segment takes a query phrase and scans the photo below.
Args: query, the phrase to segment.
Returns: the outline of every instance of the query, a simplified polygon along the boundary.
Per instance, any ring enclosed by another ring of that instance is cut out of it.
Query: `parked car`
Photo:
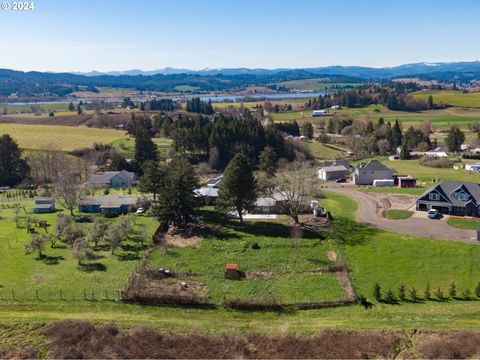
[[[136,214],[144,214],[145,211],[144,208],[140,207],[136,210]]]
[[[436,209],[430,209],[427,213],[427,217],[430,219],[434,219],[441,218],[442,216],[442,214]]]
[[[74,219],[75,223],[91,223],[92,221],[92,219],[88,217],[84,216],[80,216],[82,217],[75,217]]]
[[[347,182],[347,179],[345,178],[339,178],[341,179],[336,179],[336,181],[334,182],[339,183],[343,183]]]

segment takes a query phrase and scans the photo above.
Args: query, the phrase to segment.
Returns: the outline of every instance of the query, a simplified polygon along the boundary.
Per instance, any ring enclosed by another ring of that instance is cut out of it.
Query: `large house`
[[[56,210],[55,205],[55,200],[52,198],[37,198],[36,197],[35,202],[33,209],[32,209],[34,213],[51,213],[55,211]]]
[[[218,196],[218,189],[221,181],[224,175],[218,175],[220,176],[213,177],[208,179],[203,187],[194,190],[195,196],[203,199],[207,205],[214,204]]]
[[[125,188],[130,187],[136,184],[136,178],[135,173],[124,170],[120,171],[108,171],[96,174],[90,176],[87,182],[88,186],[100,188]]]
[[[363,163],[357,166],[355,169],[353,176],[354,183],[357,185],[372,185],[375,180],[389,180],[394,179],[394,172],[379,161],[377,160],[372,160],[367,163]]]
[[[81,212],[90,213],[99,213],[106,214],[110,213],[119,214],[124,214],[132,211],[136,209],[139,201],[139,197],[137,196],[105,195],[107,196],[84,196],[80,198],[78,210]]]
[[[480,186],[478,183],[468,182],[461,182],[445,181],[428,190],[417,199],[416,206],[417,211],[427,211],[431,209],[436,209],[445,214],[464,216],[480,216]]]

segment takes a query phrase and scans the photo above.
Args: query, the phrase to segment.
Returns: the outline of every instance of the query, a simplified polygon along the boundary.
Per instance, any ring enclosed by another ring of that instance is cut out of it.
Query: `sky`
[[[352,65],[382,67],[417,62],[444,62],[480,60],[480,45],[478,38],[480,31],[480,1],[474,0],[359,0],[353,1],[339,0],[146,0],[33,0],[34,10],[24,11],[0,10],[0,68],[43,71],[112,71],[133,69],[154,70],[166,67],[194,69],[247,67],[252,68],[284,68],[315,67],[333,65]]]

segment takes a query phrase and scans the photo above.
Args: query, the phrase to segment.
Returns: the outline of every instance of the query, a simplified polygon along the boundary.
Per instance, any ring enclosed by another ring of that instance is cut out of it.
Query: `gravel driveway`
[[[476,231],[472,230],[459,229],[448,225],[446,221],[442,220],[433,220],[416,216],[406,219],[395,220],[383,218],[378,215],[382,205],[374,199],[350,187],[327,186],[327,190],[334,191],[346,195],[354,199],[358,202],[359,206],[357,213],[357,221],[369,226],[381,228],[389,231],[417,236],[445,240],[450,240],[468,243],[480,244],[476,239]]]

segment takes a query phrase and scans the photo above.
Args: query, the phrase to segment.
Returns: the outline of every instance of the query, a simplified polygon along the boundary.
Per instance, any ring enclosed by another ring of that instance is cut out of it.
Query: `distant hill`
[[[392,67],[375,68],[371,67],[353,66],[333,66],[310,68],[297,68],[293,69],[285,68],[270,69],[258,68],[230,68],[208,69],[196,70],[169,68],[171,67],[149,71],[144,71],[137,69],[122,71],[100,72],[74,73],[87,76],[110,75],[114,76],[129,75],[149,75],[161,74],[165,75],[178,74],[215,75],[258,75],[262,76],[288,72],[302,71],[314,74],[337,75],[343,75],[370,79],[373,78],[389,78],[401,76],[410,76],[437,73],[465,73],[469,72],[480,73],[480,61],[472,61],[470,62],[450,62],[452,63],[440,62],[431,63],[425,62],[408,64]]]

